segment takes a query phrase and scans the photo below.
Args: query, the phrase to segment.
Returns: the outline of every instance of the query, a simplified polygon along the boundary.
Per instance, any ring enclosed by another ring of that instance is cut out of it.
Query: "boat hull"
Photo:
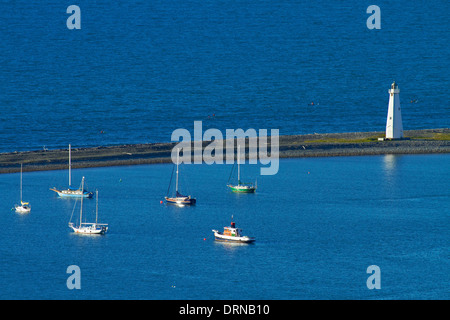
[[[18,213],[29,213],[31,211],[31,207],[27,206],[15,206],[15,211]]]
[[[228,185],[228,186],[232,192],[241,193],[255,193],[256,189],[256,187],[252,187],[239,185],[235,186],[231,185]]]
[[[184,205],[195,205],[196,203],[196,199],[188,197],[176,197],[172,198],[168,197],[165,197],[166,202],[171,204]]]
[[[255,238],[246,236],[230,236],[224,235],[214,230],[213,230],[216,242],[217,241],[229,242],[240,243],[251,243],[255,242]]]
[[[65,198],[82,198],[80,197],[87,198],[92,198],[93,194],[94,193],[85,191],[81,192],[81,190],[69,190],[71,189],[64,190],[60,190],[53,188],[54,189],[50,189],[58,194],[58,196]]]
[[[87,227],[76,227],[69,225],[70,229],[71,227],[75,233],[80,234],[98,235],[102,235],[105,234],[108,228],[106,227],[95,227],[91,226]]]

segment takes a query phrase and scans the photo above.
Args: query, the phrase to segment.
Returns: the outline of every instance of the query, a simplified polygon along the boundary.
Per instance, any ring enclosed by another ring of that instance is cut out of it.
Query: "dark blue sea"
[[[101,1],[81,0],[69,3],[53,0],[34,2],[19,0],[3,2],[0,11],[0,152],[66,147],[70,143],[75,147],[170,141],[172,131],[178,128],[193,129],[193,120],[203,120],[203,128],[234,129],[279,129],[281,134],[296,134],[365,131],[383,131],[385,127],[390,84],[395,80],[399,84],[404,130],[449,127],[450,113],[448,89],[450,69],[448,20],[449,2],[440,0],[418,1],[377,1],[381,14],[381,29],[368,30],[366,22],[371,15],[365,12],[374,1],[307,1],[201,0]],[[77,4],[81,11],[81,30],[69,30],[65,24],[69,16],[65,11],[70,4]]]
[[[404,130],[449,127],[449,1],[239,1],[158,1],[38,1],[4,1],[0,8],[0,152],[61,148],[127,144],[171,141],[172,131],[180,127],[192,131],[194,121],[203,120],[203,129],[279,129],[280,135],[385,130],[389,87],[394,80],[399,84]],[[449,299],[450,155],[387,155],[360,157],[282,159],[276,176],[259,176],[260,165],[242,165],[243,180],[258,180],[257,194],[231,194],[226,187],[232,165],[181,165],[180,191],[197,196],[197,206],[181,208],[160,203],[167,191],[173,167],[169,164],[72,170],[72,181],[79,182],[84,175],[89,189],[99,189],[99,220],[110,225],[106,236],[77,236],[67,227],[73,211],[75,221],[80,208],[74,199],[59,199],[49,188],[67,186],[67,171],[25,172],[23,178],[23,200],[31,202],[32,212],[23,216],[10,210],[20,199],[20,174],[0,174],[0,299],[416,299]],[[211,230],[229,225],[232,216],[238,227],[257,239],[253,245],[233,245],[215,242]],[[66,8],[73,3],[81,8],[81,30],[68,30]],[[366,8],[374,3],[381,8],[381,30],[368,30]],[[81,271],[81,290],[67,288],[68,267],[75,264]],[[381,289],[367,288],[367,268],[373,264],[380,268]],[[95,199],[84,202],[85,218],[94,219]]]

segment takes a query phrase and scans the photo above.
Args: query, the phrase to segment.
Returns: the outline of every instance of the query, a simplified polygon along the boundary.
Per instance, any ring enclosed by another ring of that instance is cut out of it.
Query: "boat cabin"
[[[236,228],[234,222],[231,222],[231,226],[229,227],[224,227],[224,230],[223,235],[230,236],[235,236],[240,237],[241,235],[242,229]]]

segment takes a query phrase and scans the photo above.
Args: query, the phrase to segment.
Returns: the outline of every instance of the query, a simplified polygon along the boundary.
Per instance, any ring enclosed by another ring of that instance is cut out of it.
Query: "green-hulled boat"
[[[256,190],[256,185],[251,184],[244,184],[239,181],[237,185],[234,185],[228,184],[228,186],[231,190],[231,191],[239,193],[254,193]]]
[[[228,183],[227,185],[230,189],[231,191],[239,193],[253,193],[255,192],[257,188],[257,184],[249,183],[242,183],[240,179],[240,146],[238,146],[237,162],[238,166],[238,183],[235,185]],[[234,165],[229,179],[230,180],[232,174],[234,169]]]

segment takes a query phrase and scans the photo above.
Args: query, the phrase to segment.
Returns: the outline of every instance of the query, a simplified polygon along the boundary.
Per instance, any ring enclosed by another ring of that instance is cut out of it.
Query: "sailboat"
[[[22,198],[22,171],[23,165],[21,164],[20,183],[20,205],[15,205],[15,211],[19,213],[28,213],[31,211],[31,207],[28,202],[24,202]]]
[[[50,190],[54,191],[61,197],[74,197],[78,198],[80,197],[91,198],[93,195],[93,193],[87,191],[82,188],[81,189],[77,189],[71,188],[71,146],[69,143],[69,188],[64,190],[57,189],[56,187],[50,188]]]
[[[180,205],[193,205],[196,203],[196,199],[191,197],[190,195],[188,196],[182,195],[182,194],[178,192],[178,185],[179,165],[179,149],[177,149],[177,162],[176,169],[177,167],[176,176],[176,193],[174,197],[172,197],[166,196],[165,199],[167,203],[175,204]],[[169,185],[169,190],[170,188],[170,183]],[[173,170],[172,173],[173,175]]]
[[[231,191],[239,193],[253,193],[257,190],[257,186],[255,181],[255,185],[252,183],[242,183],[240,179],[240,146],[238,145],[237,161],[238,167],[238,184],[234,185],[229,183],[227,185],[231,190]],[[231,177],[232,172],[233,174],[234,166],[233,165],[232,171],[230,175],[230,179]]]
[[[108,228],[108,224],[102,224],[98,223],[98,189],[96,192],[96,219],[95,223],[82,222],[83,204],[83,197],[81,197],[80,217],[79,224],[80,225],[76,226],[71,222],[69,222],[69,227],[72,228],[75,233],[84,234],[104,234],[107,232]],[[84,185],[84,176],[82,179],[82,188]]]

